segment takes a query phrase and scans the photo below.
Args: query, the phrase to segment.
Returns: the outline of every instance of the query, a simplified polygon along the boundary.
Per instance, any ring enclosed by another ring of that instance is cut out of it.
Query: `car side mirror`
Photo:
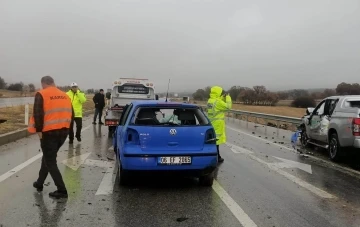
[[[159,100],[159,96],[157,95],[155,95],[155,99],[158,100]]]

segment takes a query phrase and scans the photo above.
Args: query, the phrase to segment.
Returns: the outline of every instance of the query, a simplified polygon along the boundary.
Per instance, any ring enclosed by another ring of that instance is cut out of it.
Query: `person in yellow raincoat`
[[[222,144],[226,143],[226,135],[225,116],[225,112],[231,109],[232,107],[232,100],[229,94],[223,93],[223,89],[221,87],[217,86],[213,86],[211,89],[210,93],[210,97],[208,100],[207,105],[207,109],[208,117],[214,127],[217,139],[216,146],[217,144],[218,160],[219,162],[223,162],[224,160],[221,156],[219,150],[219,145]]]
[[[78,87],[77,83],[73,82],[72,84],[71,82],[71,89],[66,93],[69,97],[71,100],[72,105],[74,112],[74,117],[72,120],[69,131],[69,144],[72,144],[74,139],[74,131],[73,126],[74,128],[74,121],[76,124],[76,132],[75,136],[80,143],[81,139],[82,122],[83,112],[83,105],[86,101],[86,97],[85,93],[81,91]]]

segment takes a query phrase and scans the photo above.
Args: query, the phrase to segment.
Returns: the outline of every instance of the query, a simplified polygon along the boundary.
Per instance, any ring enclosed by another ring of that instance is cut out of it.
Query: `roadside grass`
[[[27,127],[25,124],[25,104],[20,106],[4,107],[0,108],[0,119],[3,119],[7,122],[0,124],[0,135],[9,132],[25,128]],[[32,113],[33,109],[33,105],[29,105],[29,113]]]
[[[233,109],[241,110],[246,111],[263,113],[275,115],[279,115],[283,116],[294,117],[300,118],[301,117],[305,114],[306,110],[305,108],[297,108],[286,106],[257,106],[249,105],[237,104],[233,104]]]
[[[241,110],[245,111],[262,113],[274,115],[286,116],[290,117],[301,118],[305,113],[306,109],[301,108],[297,108],[286,106],[257,106],[238,104],[233,104],[233,109],[237,110]],[[248,120],[249,122],[253,122],[258,124],[265,125],[272,127],[276,127],[277,123],[276,121],[263,119],[252,117],[248,117],[248,119],[246,119],[246,116],[237,116],[236,118],[241,120]],[[290,123],[279,122],[279,128],[287,130],[294,131],[297,129],[297,126]],[[230,116],[233,114],[229,114],[229,116],[233,117],[235,116]]]
[[[27,127],[27,125],[25,125],[25,105],[18,105],[20,106],[4,107],[0,108],[0,120],[6,120],[6,122],[0,124],[0,135],[3,134],[21,129],[23,129]],[[84,104],[83,107],[83,111],[88,111],[94,109],[94,104],[92,100],[92,96],[87,96],[87,100]],[[30,105],[29,106],[29,115],[30,117],[33,111],[33,104],[32,104]]]
[[[284,116],[291,117],[300,118],[305,114],[306,110],[305,108],[297,108],[286,106],[259,106],[239,104],[233,104],[232,109],[252,112],[263,113],[267,114]],[[272,127],[276,127],[277,121],[263,119],[252,117],[248,117],[247,121],[252,122],[254,122],[258,124],[271,126]],[[285,129],[288,130],[295,131],[297,127],[295,125],[287,123],[279,122],[279,128]],[[246,116],[239,116],[239,115],[235,118],[242,120],[246,120]],[[201,105],[205,105],[206,103],[207,102],[202,102],[196,101],[197,104]],[[233,114],[229,113],[228,114],[229,117],[234,117]]]
[[[22,97],[33,97],[35,94],[35,92],[25,92],[15,91],[11,91],[3,89],[0,89],[0,98],[5,98]]]
[[[259,106],[251,105],[237,104],[233,104],[231,109],[253,112],[264,113],[268,114],[285,116],[292,117],[300,118],[301,117],[305,114],[306,110],[305,108],[296,108],[288,106]],[[207,104],[206,103],[206,102],[196,101],[196,104],[203,105]]]

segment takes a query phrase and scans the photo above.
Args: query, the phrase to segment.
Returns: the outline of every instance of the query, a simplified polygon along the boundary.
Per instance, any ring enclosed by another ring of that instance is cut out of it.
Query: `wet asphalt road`
[[[37,193],[31,183],[36,179],[40,165],[41,155],[38,138],[34,136],[0,147],[0,226],[140,226],[283,226],[287,227],[330,226],[360,226],[360,179],[359,174],[339,168],[328,162],[300,155],[288,147],[288,133],[281,131],[280,138],[269,138],[276,136],[270,128],[265,136],[261,128],[255,128],[230,120],[228,124],[228,144],[221,147],[221,152],[226,161],[218,167],[217,180],[212,188],[199,187],[195,179],[140,177],[134,180],[130,186],[123,188],[118,186],[111,147],[111,139],[107,139],[107,128],[103,126],[92,126],[89,118],[84,121],[83,142],[70,145],[66,142],[58,155],[58,164],[68,188],[69,198],[57,200],[49,198],[48,193],[56,189],[50,175],[47,180],[48,184],[42,193]],[[74,160],[65,161],[75,169],[78,163],[82,164],[82,158],[88,160],[76,170],[66,167],[62,161],[77,156]],[[98,167],[90,164],[95,162],[100,163]],[[110,183],[114,190],[107,191]],[[266,136],[271,141],[265,141]],[[16,172],[9,173],[10,169]]]

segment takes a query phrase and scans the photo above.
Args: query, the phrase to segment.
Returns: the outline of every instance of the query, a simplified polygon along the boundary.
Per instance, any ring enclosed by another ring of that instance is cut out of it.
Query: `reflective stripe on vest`
[[[43,100],[44,120],[42,132],[64,128],[70,128],[71,119],[72,115],[72,108],[70,98],[62,91],[55,87],[49,87],[38,92],[42,95]],[[29,121],[28,130],[31,134],[36,132],[34,117],[32,116]]]
[[[54,109],[46,111],[45,113],[44,111],[44,115],[46,115],[57,112],[67,112],[72,113],[72,109],[70,108],[54,108]]]

